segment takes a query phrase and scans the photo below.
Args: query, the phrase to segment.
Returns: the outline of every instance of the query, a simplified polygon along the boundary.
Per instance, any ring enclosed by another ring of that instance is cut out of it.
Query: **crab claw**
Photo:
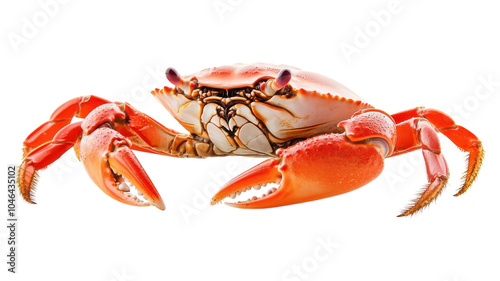
[[[105,193],[117,201],[130,205],[141,206],[146,206],[153,205],[164,211],[165,207],[162,199],[149,177],[136,157],[130,148],[131,144],[126,138],[105,124],[90,133],[91,134],[82,136],[80,147],[80,157],[84,165],[87,172],[96,185]]]
[[[234,198],[242,193],[255,187],[258,188],[269,183],[274,183],[279,184],[281,180],[281,174],[278,170],[279,160],[274,158],[273,159],[269,159],[246,171],[230,181],[212,198],[211,204],[214,205],[220,202],[225,198],[229,197]],[[266,199],[262,198],[252,202],[253,204],[253,208],[259,208],[272,207],[265,204],[269,199],[277,195],[275,187],[269,191],[265,196]],[[249,205],[243,205],[240,203],[230,203],[226,202],[226,204],[236,207],[244,207]]]
[[[241,208],[269,208],[311,201],[342,194],[358,188],[366,184],[378,176],[383,168],[383,150],[377,142],[367,141],[360,143],[351,141],[343,134],[329,134],[308,139],[286,149],[282,149],[277,152],[279,158],[269,159],[248,170],[227,183],[212,199],[212,205],[223,201],[230,206]],[[243,201],[233,202],[227,202],[228,197],[238,200],[241,194],[252,189],[261,190],[262,186],[269,188],[269,183],[273,185],[278,184],[259,197],[255,196]]]

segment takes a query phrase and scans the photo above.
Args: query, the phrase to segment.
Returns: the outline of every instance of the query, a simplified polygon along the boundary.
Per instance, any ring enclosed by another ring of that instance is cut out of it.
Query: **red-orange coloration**
[[[240,208],[268,208],[317,200],[349,192],[367,184],[382,172],[385,158],[421,149],[428,176],[428,186],[401,216],[413,215],[438,197],[448,180],[449,171],[439,143],[438,133],[442,133],[469,156],[463,184],[456,195],[463,194],[476,179],[484,154],[481,142],[473,133],[454,123],[451,117],[437,110],[419,107],[391,115],[371,106],[343,85],[325,76],[284,65],[237,64],[206,69],[184,77],[172,68],[167,69],[166,77],[174,86],[153,90],[152,94],[189,133],[180,133],[168,128],[126,103],[113,103],[95,96],[79,97],[68,101],[55,110],[49,120],[31,133],[24,142],[23,151],[24,157],[18,173],[18,182],[23,198],[32,204],[37,171],[51,164],[72,146],[95,184],[110,197],[125,204],[140,206],[152,205],[163,210],[165,205],[154,185],[134,154],[133,150],[176,157],[251,156],[270,158],[229,181],[212,199],[212,205],[221,202]],[[266,194],[241,201],[227,202],[229,198],[235,199],[251,188],[258,190],[269,183],[276,184]],[[85,119],[71,124],[73,117]]]
[[[280,187],[273,193],[265,197],[248,202],[234,203],[226,203],[232,206],[242,208],[265,208],[281,206],[317,200],[345,193],[365,185],[378,176],[382,171],[384,158],[376,146],[370,143],[362,144],[351,143],[344,134],[328,134],[311,138],[282,151],[280,155],[281,163],[272,158],[258,165],[231,181],[213,197],[213,201],[218,201],[229,191],[235,191],[261,183],[270,183],[280,179]],[[270,164],[276,164],[270,168],[265,170]]]

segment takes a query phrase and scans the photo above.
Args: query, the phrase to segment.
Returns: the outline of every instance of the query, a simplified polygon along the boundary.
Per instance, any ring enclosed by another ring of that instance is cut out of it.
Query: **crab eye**
[[[273,96],[275,93],[288,84],[292,77],[291,72],[289,69],[282,69],[279,73],[277,77],[277,78],[269,80],[261,85],[261,90],[265,95],[269,96]]]
[[[173,68],[169,67],[166,71],[166,76],[169,81],[174,85],[176,86],[180,86],[182,84],[182,80],[178,72]]]
[[[276,86],[280,89],[284,87],[291,79],[291,71],[288,69],[282,69],[279,73],[277,78],[275,80]]]

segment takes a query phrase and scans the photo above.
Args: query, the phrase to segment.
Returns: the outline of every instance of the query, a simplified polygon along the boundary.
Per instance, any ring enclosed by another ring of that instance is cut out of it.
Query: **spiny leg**
[[[42,124],[27,137],[23,143],[23,157],[25,157],[30,151],[43,144],[52,140],[53,138],[62,128],[71,123],[72,117],[84,118],[95,108],[103,104],[110,103],[108,100],[95,96],[87,96],[77,97],[66,102],[57,108],[52,114],[48,121]]]
[[[416,117],[426,118],[438,131],[442,133],[458,147],[462,150],[468,153],[467,165],[467,169],[463,177],[463,182],[462,186],[455,196],[459,196],[467,191],[477,177],[479,171],[484,157],[484,149],[480,140],[472,132],[461,126],[456,124],[450,116],[438,110],[419,107],[391,115],[397,124]],[[400,136],[398,133],[398,139]]]
[[[63,155],[66,151],[73,147],[80,137],[82,131],[80,126],[82,122],[78,122],[65,126],[56,133],[52,140],[40,145],[33,149],[24,157],[19,169],[17,181],[21,195],[28,202],[34,204],[34,192],[38,176],[37,171],[46,167]]]
[[[439,131],[446,136],[462,150],[468,152],[467,163],[467,170],[463,176],[463,182],[462,186],[458,192],[453,196],[458,196],[466,192],[472,184],[476,179],[478,174],[481,167],[484,156],[484,149],[480,140],[472,133],[466,129],[462,127],[457,125],[455,129],[444,129]]]
[[[30,151],[23,160],[19,168],[17,180],[21,194],[26,201],[34,204],[34,193],[37,180],[37,171],[46,167],[55,161],[71,147],[75,147],[77,157],[83,161],[84,165],[92,179],[106,194],[119,201],[131,205],[142,206],[153,205],[163,210],[164,204],[154,186],[137,159],[130,149],[131,143],[124,137],[110,128],[110,124],[105,122],[89,135],[83,134],[82,121],[67,125],[59,130],[51,141],[45,143]],[[132,197],[124,187],[125,179],[133,183],[146,200],[141,200],[136,197]]]
[[[445,160],[442,154],[437,133],[432,125],[425,118],[413,118],[396,125],[398,138],[396,143],[395,154],[399,152],[408,152],[419,148],[422,149],[423,156],[425,161],[429,185],[419,196],[412,206],[398,216],[405,216],[412,215],[426,206],[436,199],[443,189],[448,180],[449,174],[448,168]]]
[[[81,122],[70,124],[73,117],[84,118],[94,109],[101,105],[110,102],[102,98],[90,95],[74,98],[64,103],[54,111],[48,121],[44,123],[30,133],[23,143],[23,160],[19,168],[18,175],[18,183],[20,191],[23,197],[27,202],[34,203],[33,196],[36,180],[37,182],[37,171],[46,167],[55,161],[65,152],[76,144],[81,134]]]

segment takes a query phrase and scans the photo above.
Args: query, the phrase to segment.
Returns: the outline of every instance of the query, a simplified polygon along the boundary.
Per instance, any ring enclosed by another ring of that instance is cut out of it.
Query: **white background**
[[[93,94],[112,100],[128,101],[170,128],[183,130],[148,92],[156,87],[169,84],[162,74],[171,65],[184,75],[208,67],[239,62],[265,62],[291,65],[332,77],[350,88],[374,106],[391,113],[419,106],[441,109],[448,112],[484,142],[486,157],[477,181],[466,194],[457,198],[452,196],[459,187],[465,164],[465,155],[443,138],[442,148],[451,170],[449,185],[436,202],[416,216],[409,218],[396,217],[426,184],[426,175],[420,152],[387,160],[384,173],[372,183],[351,193],[315,202],[273,209],[243,210],[220,205],[207,207],[204,191],[262,160],[238,157],[200,160],[177,159],[136,153],[166,202],[166,210],[130,207],[111,200],[90,181],[80,163],[75,163],[72,150],[40,175],[36,205],[18,203],[18,275],[7,274],[5,265],[0,267],[7,280],[239,280],[499,280],[500,251],[498,161],[498,112],[500,89],[498,83],[487,93],[480,79],[500,80],[499,7],[492,1],[395,1],[286,1],[209,0],[205,1],[71,1],[44,8],[48,0],[3,2],[0,9],[1,29],[1,74],[2,166],[5,184],[7,164],[20,164],[22,140],[37,126],[47,120],[53,110],[65,101],[77,96]],[[7,255],[7,229],[0,228],[1,256]],[[2,188],[0,213],[6,214],[6,191]],[[356,49],[356,53],[345,56],[341,47],[347,44]],[[327,252],[319,241],[329,241],[335,245]]]

